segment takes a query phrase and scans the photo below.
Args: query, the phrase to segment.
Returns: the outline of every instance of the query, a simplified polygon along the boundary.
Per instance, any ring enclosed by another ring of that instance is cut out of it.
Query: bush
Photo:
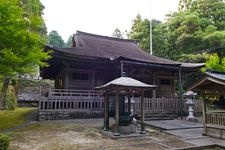
[[[3,134],[0,134],[0,150],[7,150],[9,146],[10,140],[8,136]]]
[[[14,86],[9,86],[6,97],[5,104],[4,104],[6,109],[13,110],[14,110],[17,104],[17,99],[15,95],[15,91],[13,87]]]

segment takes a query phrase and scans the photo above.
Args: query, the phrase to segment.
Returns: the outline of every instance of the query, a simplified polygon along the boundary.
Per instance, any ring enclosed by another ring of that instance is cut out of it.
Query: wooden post
[[[206,129],[207,131],[206,126],[206,111],[205,98],[204,92],[202,92],[202,98],[203,96],[202,103],[202,107],[203,121],[203,131],[202,135],[205,136],[207,135],[207,133]]]
[[[154,80],[156,80],[155,73],[154,71],[153,74],[152,78],[153,78],[152,84],[155,85],[156,85],[156,81]],[[156,98],[156,89],[155,87],[152,91],[152,98]]]
[[[144,122],[144,92],[142,89],[141,94],[141,132],[139,133],[143,134],[146,134]]]
[[[183,121],[183,91],[182,80],[182,76],[181,67],[179,70],[179,83],[180,97],[180,112],[181,118]]]
[[[109,96],[107,92],[106,101],[106,129],[109,130]]]
[[[105,91],[104,102],[104,128],[103,129],[104,131],[108,131],[109,129],[109,123],[108,110],[109,112],[108,107],[109,109],[108,102],[108,95],[107,91]]]
[[[65,72],[65,83],[64,88],[67,89],[68,89],[69,85],[69,72],[68,65],[66,65]]]
[[[121,78],[123,75],[123,70],[124,66],[122,61],[120,62],[121,64]]]
[[[128,112],[130,115],[131,111],[131,100],[130,91],[128,94]]]
[[[119,122],[119,92],[120,91],[116,90],[115,105],[115,131],[114,136],[119,136],[120,134],[118,130]]]

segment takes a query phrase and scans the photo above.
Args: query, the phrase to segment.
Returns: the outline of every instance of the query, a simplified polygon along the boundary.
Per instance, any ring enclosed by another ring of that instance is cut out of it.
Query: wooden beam
[[[205,136],[206,136],[207,132],[206,129],[207,131],[206,124],[206,111],[205,98],[204,92],[200,92],[202,93],[203,100],[202,98],[202,107],[203,121],[203,131],[202,135]]]
[[[107,91],[106,100],[106,129],[109,130],[109,95]]]
[[[105,91],[104,100],[104,128],[103,129],[104,131],[108,131],[107,122],[107,117],[108,119],[107,112],[108,112],[107,107],[107,103],[108,95],[107,91]]]
[[[141,132],[139,133],[143,134],[146,134],[144,122],[144,92],[142,89],[141,96]]]
[[[130,91],[127,96],[128,96],[128,111],[130,115],[131,112],[131,98]]]
[[[181,119],[183,119],[183,95],[184,91],[183,90],[182,80],[182,76],[181,67],[179,70],[179,84],[180,98],[180,102],[181,100],[180,105],[180,111]]]
[[[119,124],[119,92],[117,89],[116,91],[115,106],[115,129],[114,136],[119,136],[120,134],[118,130]]]

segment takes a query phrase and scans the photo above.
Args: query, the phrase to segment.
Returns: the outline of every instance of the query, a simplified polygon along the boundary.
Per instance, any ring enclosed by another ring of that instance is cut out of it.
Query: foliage
[[[204,52],[207,53],[210,48],[223,47],[225,44],[225,2],[222,0],[180,0],[179,11],[167,15],[167,20],[163,23],[152,20],[153,54],[159,56],[175,60],[180,60],[184,55],[184,59],[192,61],[193,55],[189,54],[199,54]],[[149,51],[149,20],[145,19],[143,20],[139,14],[134,20],[129,34],[129,38],[134,39],[139,43],[140,47],[146,51]],[[225,51],[225,48],[221,48],[220,51]],[[205,58],[200,58],[204,61]]]
[[[45,43],[45,37],[44,32],[45,32],[43,19],[41,15],[43,7],[39,0],[21,0],[23,1],[17,0],[1,0],[0,7],[0,25],[1,23],[0,32],[0,65],[1,71],[0,69],[0,74],[3,78],[3,85],[2,94],[0,98],[0,109],[2,106],[3,102],[6,98],[6,93],[11,79],[20,75],[25,75],[23,74],[31,73],[35,71],[35,66],[39,65],[40,66],[45,66],[47,65],[44,61],[49,58],[49,54],[43,51],[43,43]]]
[[[35,110],[35,108],[27,107],[19,107],[21,108],[17,108],[14,110],[1,110],[0,113],[0,121],[1,119],[0,127],[0,131],[3,130],[16,127],[17,126],[23,125],[23,124],[27,122],[28,116],[29,114],[30,116],[31,112]]]
[[[43,25],[43,22],[40,16],[35,15],[29,11],[24,10],[19,0],[14,0],[10,1],[6,0],[2,0],[0,4],[0,22],[1,26],[0,31],[0,42],[1,40],[0,49],[0,66],[1,70],[0,71],[0,75],[11,78],[19,74],[23,74],[33,72],[33,67],[35,64],[43,66],[47,64],[41,61],[49,59],[48,54],[42,51],[42,44],[39,42],[44,42],[44,39],[40,36],[39,32],[38,32]]]
[[[123,33],[117,28],[116,28],[113,33],[112,36],[115,37],[123,39]]]
[[[65,47],[70,48],[72,47],[73,43],[73,37],[74,36],[70,35],[66,43]]]
[[[150,50],[150,21],[147,19],[142,19],[139,13],[133,21],[133,24],[131,28],[131,30],[128,34],[128,37],[137,41],[140,47],[147,52],[151,51]],[[153,19],[152,22],[152,43],[153,51],[154,55],[160,56],[164,55],[165,57],[164,53],[168,46],[168,45],[164,36],[164,29],[161,22]]]
[[[10,140],[8,136],[4,134],[0,134],[0,150],[7,150],[9,148]]]
[[[206,61],[209,57],[210,54],[203,52],[205,53],[190,54],[184,54],[180,56],[182,57],[178,60],[181,62],[192,63],[202,63],[206,62]]]
[[[16,107],[17,103],[17,99],[15,95],[15,91],[13,86],[10,86],[8,89],[5,101],[4,102],[4,108],[10,110],[14,110]]]
[[[57,31],[54,30],[50,32],[48,36],[48,43],[50,46],[57,47],[65,47],[65,45],[64,41]]]
[[[225,72],[225,56],[224,58],[220,58],[217,53],[213,53],[215,54],[212,54],[206,62],[205,66],[206,67],[202,69],[204,73],[206,70],[206,69],[210,69],[216,71]]]
[[[190,54],[194,52],[199,52],[203,50],[207,51],[208,48],[222,46],[225,42],[225,35],[224,28],[225,20],[221,18],[225,18],[225,5],[224,1],[220,0],[214,0],[216,1],[208,0],[181,0],[185,6],[182,6],[182,9],[176,13],[170,14],[167,21],[164,23],[167,28],[168,40],[171,46],[171,51],[180,56],[183,54]],[[174,45],[171,44],[174,43]]]

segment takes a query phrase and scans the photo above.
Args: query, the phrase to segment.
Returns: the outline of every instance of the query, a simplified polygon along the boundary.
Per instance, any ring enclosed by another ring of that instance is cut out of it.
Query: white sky
[[[78,30],[95,34],[98,34],[107,36],[111,36],[114,30],[118,27],[123,33],[125,30],[129,31],[132,25],[132,21],[138,13],[144,18],[150,18],[150,12],[153,18],[163,21],[165,19],[165,15],[172,11],[172,12],[177,11],[178,5],[179,0],[150,0],[132,0],[40,0],[45,7],[44,14],[44,19],[46,23],[49,32],[52,30],[57,30],[58,32],[66,42],[69,36],[76,32]],[[150,11],[150,3],[151,5],[152,11]]]

